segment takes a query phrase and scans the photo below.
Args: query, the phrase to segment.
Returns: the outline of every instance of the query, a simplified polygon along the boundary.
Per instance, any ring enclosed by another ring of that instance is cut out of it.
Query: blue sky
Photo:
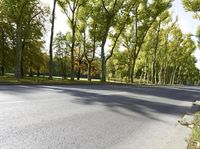
[[[192,13],[188,12],[185,11],[182,5],[182,4],[181,0],[174,0],[173,5],[171,9],[171,10],[173,13],[173,15],[174,19],[177,15],[179,19],[179,21],[178,22],[182,31],[184,34],[189,33],[196,34],[196,31],[199,24],[200,26],[200,21],[194,19]],[[59,7],[57,7],[56,14],[55,29],[55,33],[58,33],[60,31],[65,33],[68,29],[66,22],[66,16],[60,11]],[[197,59],[199,60],[197,64],[197,66],[200,70],[200,50],[198,49],[197,49],[194,54]],[[47,0],[40,0],[43,1],[45,3],[49,4],[49,2],[51,7],[52,9],[53,1],[53,0],[50,1],[52,2],[45,1]],[[198,40],[194,38],[193,38],[196,42]]]

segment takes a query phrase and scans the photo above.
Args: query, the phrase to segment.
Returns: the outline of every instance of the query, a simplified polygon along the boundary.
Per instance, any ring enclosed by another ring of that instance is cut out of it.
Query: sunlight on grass
[[[200,149],[200,112],[198,112],[197,114],[196,112],[195,119],[194,124],[195,124],[194,128],[193,128],[191,137],[188,145],[188,149]]]
[[[85,78],[78,80],[71,81],[69,78],[64,80],[64,79],[61,78],[63,77],[56,77],[58,76],[53,77],[53,80],[49,80],[47,76],[37,77],[25,77],[22,79],[17,80],[13,75],[7,74],[9,75],[4,76],[0,76],[0,84],[101,84],[100,80],[95,79],[90,82]]]

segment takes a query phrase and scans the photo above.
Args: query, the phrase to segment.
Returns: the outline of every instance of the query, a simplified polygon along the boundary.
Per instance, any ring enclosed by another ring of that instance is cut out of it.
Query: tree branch
[[[102,2],[103,7],[108,14],[109,14],[109,12],[105,5],[105,1],[103,0],[101,0]]]

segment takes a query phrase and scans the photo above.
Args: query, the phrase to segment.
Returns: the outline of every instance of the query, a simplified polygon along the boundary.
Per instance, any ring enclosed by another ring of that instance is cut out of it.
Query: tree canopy
[[[196,60],[193,54],[197,47],[190,34],[183,34],[178,23],[178,18],[174,19],[169,9],[172,5],[173,0],[143,0],[139,1],[135,0],[54,0],[54,6],[51,14],[49,7],[42,4],[40,0],[4,0],[0,2],[0,63],[1,75],[5,75],[5,73],[15,73],[16,78],[20,79],[27,75],[32,76],[37,75],[38,77],[43,74],[43,76],[49,75],[50,80],[55,76],[60,76],[64,79],[72,78],[71,80],[83,78],[88,78],[88,82],[94,79],[98,79],[103,82],[110,81],[117,81],[129,83],[139,82],[140,83],[165,84],[200,84],[200,78],[199,70],[195,66]],[[60,8],[67,18],[61,25],[65,25],[68,30],[66,33],[61,33],[54,34],[54,20],[57,18],[55,9]],[[195,18],[200,19],[199,15],[200,7],[199,0],[182,0],[185,9],[194,13]],[[44,37],[48,30],[51,24],[51,38],[49,54],[44,45],[45,44]],[[197,35],[200,39],[200,29],[198,29]]]

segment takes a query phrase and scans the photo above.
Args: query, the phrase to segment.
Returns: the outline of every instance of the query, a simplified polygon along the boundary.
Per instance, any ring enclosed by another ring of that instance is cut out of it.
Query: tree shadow
[[[160,120],[154,115],[163,114],[178,116],[181,116],[182,114],[191,110],[191,106],[181,105],[182,101],[191,102],[195,100],[199,96],[198,92],[180,91],[173,89],[158,87],[136,86],[129,86],[121,85],[123,86],[113,85],[96,85],[88,86],[90,85],[56,86],[42,86],[36,85],[33,86],[16,86],[13,88],[8,86],[4,88],[0,87],[0,91],[12,93],[21,93],[19,94],[27,93],[31,94],[35,92],[42,91],[42,89],[47,89],[47,90],[51,89],[52,92],[62,93],[60,96],[69,95],[73,96],[75,98],[67,99],[67,96],[66,96],[66,100],[71,100],[69,101],[76,104],[89,105],[101,105],[112,111],[125,116],[133,117],[133,114],[138,114],[154,120]],[[163,102],[166,98],[168,102]],[[176,101],[173,103],[169,102],[171,101]],[[126,96],[127,93],[130,96]],[[138,96],[134,96],[135,93]],[[145,98],[143,97],[145,94]]]
[[[200,99],[200,87],[198,88],[191,89],[186,87],[175,88],[171,86],[172,87],[152,86],[145,86],[139,85],[135,86],[131,85],[110,85],[106,86],[100,86],[100,89],[103,90],[121,91],[127,92],[130,93],[134,93],[146,95],[150,95],[160,97],[170,98],[171,99],[185,101],[191,101],[198,100],[199,97]],[[93,89],[89,86],[86,86],[85,89]]]
[[[116,90],[111,87],[109,89],[106,87],[100,88],[103,86],[96,86],[95,85],[96,89],[88,86],[73,86],[73,88],[59,87],[50,87],[44,86],[45,88],[49,88],[55,90],[56,90],[60,93],[69,94],[77,98],[72,99],[71,102],[78,104],[89,105],[97,105],[99,104],[104,106],[110,110],[119,113],[119,114],[131,117],[132,116],[130,112],[138,114],[154,120],[160,120],[154,115],[161,114],[165,114],[177,116],[180,116],[185,113],[190,111],[191,107],[187,105],[188,106],[181,105],[180,97],[178,97],[182,94],[179,94],[174,97],[170,91],[172,90],[168,90],[168,99],[175,100],[176,100],[177,97],[177,102],[172,104],[173,103],[167,103],[161,102],[163,97],[164,96],[160,96],[155,93],[151,94],[147,93],[155,90],[152,89],[147,87],[145,90],[145,92],[147,99],[150,94],[149,99],[145,100],[142,96],[141,98],[140,95],[143,95],[143,92],[138,89],[143,89],[138,87],[137,91],[136,91],[139,96],[128,97],[123,95],[117,94],[113,93],[107,94],[104,95],[103,91],[106,90],[113,91],[127,91],[127,89],[126,87],[126,90],[120,90],[119,88]],[[160,101],[151,100],[151,98],[155,98],[160,97]],[[129,111],[128,115],[127,112],[122,112],[119,108]],[[103,90],[101,93],[96,91],[100,90],[98,89]],[[134,91],[130,90],[129,89],[128,92],[135,92],[135,89]],[[189,96],[191,100],[191,98],[193,96]],[[174,98],[169,98],[172,96]],[[86,90],[81,90],[81,89],[85,89]]]

